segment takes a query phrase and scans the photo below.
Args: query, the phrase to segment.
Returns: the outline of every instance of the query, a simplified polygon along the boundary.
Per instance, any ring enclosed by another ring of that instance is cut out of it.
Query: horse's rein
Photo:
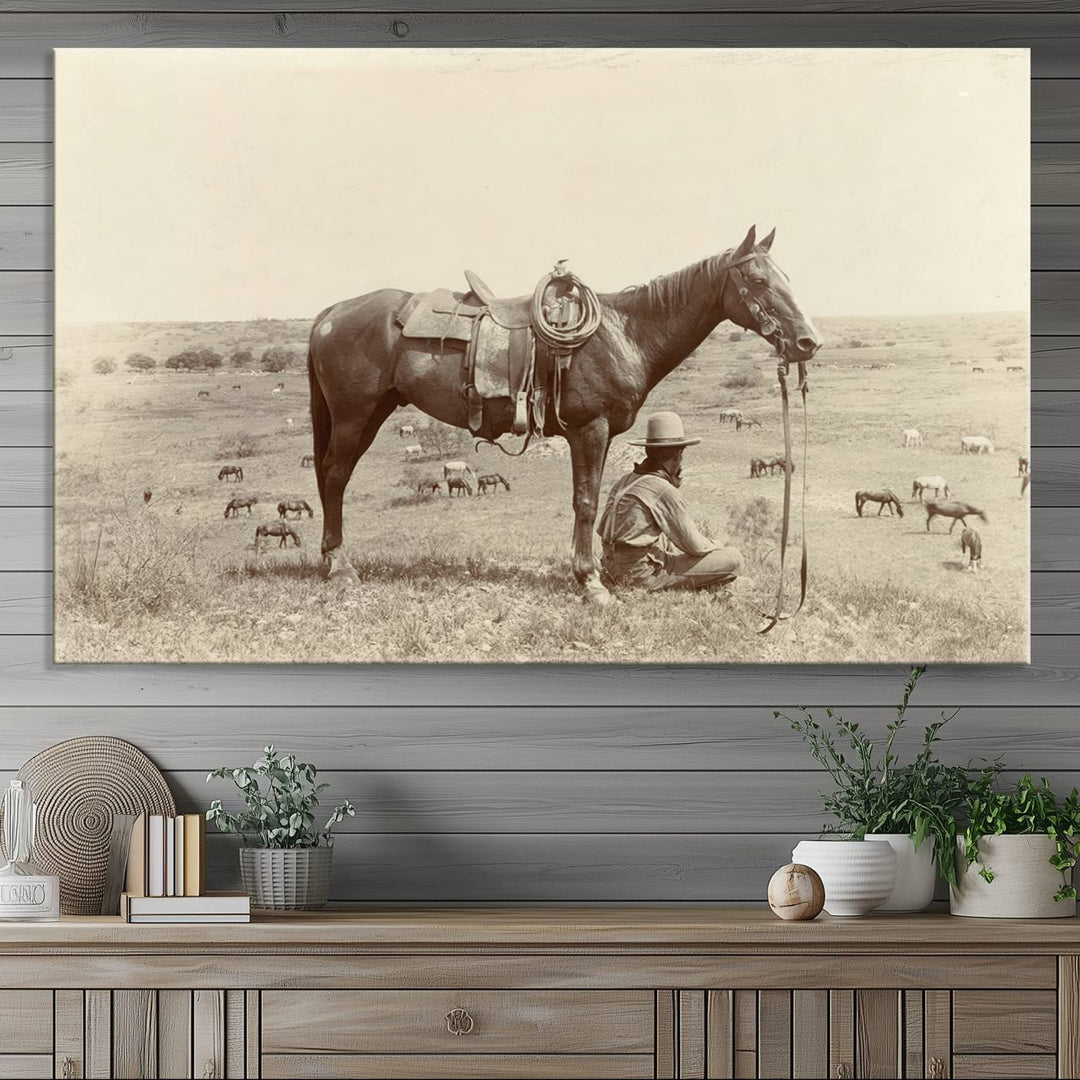
[[[800,596],[798,606],[790,613],[782,614],[787,549],[789,536],[792,477],[793,470],[789,396],[787,380],[791,363],[782,356],[786,340],[778,334],[775,344],[778,359],[777,376],[781,391],[785,462],[785,474],[779,574],[775,606],[772,615],[761,613],[768,623],[757,633],[766,634],[780,622],[792,618],[802,609],[806,598],[808,579],[808,552],[805,523],[808,468],[808,425],[807,402],[808,388],[805,361],[797,361],[799,376],[798,390],[802,393],[804,444],[801,513],[801,541]],[[757,332],[763,337],[780,329],[780,323],[762,302],[755,297],[738,268],[739,264],[757,256],[768,258],[764,253],[756,253],[724,268],[731,275],[743,302],[758,323]]]

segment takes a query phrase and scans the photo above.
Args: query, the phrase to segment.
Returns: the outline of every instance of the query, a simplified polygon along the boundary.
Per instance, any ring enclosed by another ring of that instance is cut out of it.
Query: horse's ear
[[[759,246],[766,251],[770,250],[775,237],[776,230],[775,227],[767,234],[765,238],[760,241]]]
[[[749,230],[744,239],[734,253],[733,258],[740,258],[751,253],[754,249],[756,233],[756,225],[752,225]]]

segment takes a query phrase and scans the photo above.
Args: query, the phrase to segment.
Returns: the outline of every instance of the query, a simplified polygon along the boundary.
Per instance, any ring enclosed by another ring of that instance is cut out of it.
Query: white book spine
[[[180,897],[185,896],[185,820],[182,815],[178,815],[175,820],[175,844],[174,855],[175,877],[175,888],[174,895]]]
[[[147,820],[147,863],[148,895],[153,896],[163,896],[165,888],[165,818],[161,815],[150,815]]]
[[[175,852],[175,819],[166,817],[164,821],[165,841],[165,895],[172,897],[176,895]]]

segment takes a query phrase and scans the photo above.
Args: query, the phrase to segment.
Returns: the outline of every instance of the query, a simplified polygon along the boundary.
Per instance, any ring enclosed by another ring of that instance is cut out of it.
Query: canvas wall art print
[[[411,50],[175,50],[57,51],[55,648],[57,662],[390,663],[1021,663],[1029,661],[1029,67],[1027,50]]]

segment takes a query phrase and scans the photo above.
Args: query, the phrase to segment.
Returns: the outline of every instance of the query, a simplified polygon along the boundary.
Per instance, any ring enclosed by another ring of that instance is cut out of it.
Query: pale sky
[[[600,292],[638,283],[737,244],[753,222],[761,235],[776,225],[775,260],[788,273],[801,306],[812,315],[916,314],[1027,309],[1029,281],[1029,50],[424,50],[372,50],[56,50],[57,322],[311,317],[331,303],[379,288],[461,287],[463,267],[476,269],[500,295],[524,293],[560,258]]]

